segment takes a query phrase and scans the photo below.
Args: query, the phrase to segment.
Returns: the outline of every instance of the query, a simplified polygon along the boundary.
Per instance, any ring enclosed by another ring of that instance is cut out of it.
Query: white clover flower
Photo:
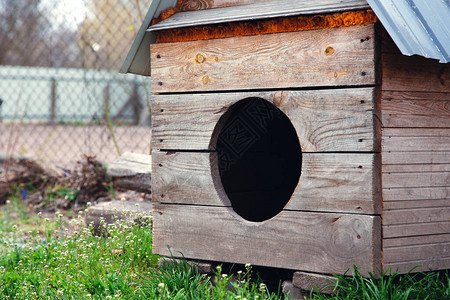
[[[165,286],[166,285],[162,282],[161,281],[158,285],[158,289],[162,292],[164,290]]]

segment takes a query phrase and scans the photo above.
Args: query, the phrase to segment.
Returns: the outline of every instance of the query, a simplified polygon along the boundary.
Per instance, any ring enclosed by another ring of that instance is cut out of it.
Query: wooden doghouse
[[[342,274],[355,264],[363,274],[390,268],[405,273],[418,264],[416,271],[445,269],[450,263],[450,103],[449,65],[425,57],[403,55],[391,38],[402,33],[388,34],[365,0],[282,1],[263,1],[187,0],[177,1],[154,1],[122,71],[151,75],[152,105],[152,190],[154,223],[153,250],[157,253],[211,261],[242,263],[329,274]],[[150,58],[138,53],[141,47],[147,54],[151,43]],[[151,42],[150,35],[157,36],[156,43]],[[159,11],[168,8],[159,18]]]

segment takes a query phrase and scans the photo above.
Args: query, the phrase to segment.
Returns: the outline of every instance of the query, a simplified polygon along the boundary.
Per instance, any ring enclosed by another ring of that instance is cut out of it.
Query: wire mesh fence
[[[15,154],[29,156],[41,164],[55,167],[60,170],[73,167],[74,163],[84,154],[94,156],[108,164],[119,155],[114,144],[114,138],[121,152],[130,151],[141,153],[150,153],[150,138],[149,79],[144,77],[118,73],[151,0],[0,0],[0,153],[10,155]]]

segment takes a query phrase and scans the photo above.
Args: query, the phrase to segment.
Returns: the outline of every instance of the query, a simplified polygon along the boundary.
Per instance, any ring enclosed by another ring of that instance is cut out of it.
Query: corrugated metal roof
[[[438,59],[442,63],[446,63],[450,61],[450,9],[449,0],[366,0],[370,5],[402,53],[406,55],[412,55],[417,54],[429,58]]]
[[[150,27],[148,31],[153,31],[192,26],[197,26],[229,22],[253,20],[269,18],[283,17],[299,15],[320,14],[351,10],[369,9],[370,7],[365,0],[317,0],[313,1],[309,0],[278,0],[245,5],[235,6],[203,10],[180,12],[169,18],[157,24]]]
[[[156,35],[151,31],[183,26],[209,24],[241,20],[256,19],[294,15],[322,13],[338,11],[361,9],[371,7],[403,54],[408,55],[418,54],[429,58],[438,59],[443,63],[449,62],[450,40],[450,9],[449,0],[318,0],[314,1],[306,0],[279,0],[228,8],[219,8],[202,11],[181,12],[152,27],[150,31],[147,31],[153,18],[157,17],[162,11],[170,7],[175,7],[177,0],[153,0],[141,27],[139,30],[120,72],[125,73],[133,73],[143,75],[150,75],[150,44],[155,43]]]
[[[156,34],[146,31],[150,25],[153,18],[158,17],[161,12],[171,7],[175,7],[177,3],[177,0],[153,0],[141,26],[135,38],[124,62],[119,72],[122,73],[131,73],[149,76],[150,74],[150,44],[153,44],[156,40]]]

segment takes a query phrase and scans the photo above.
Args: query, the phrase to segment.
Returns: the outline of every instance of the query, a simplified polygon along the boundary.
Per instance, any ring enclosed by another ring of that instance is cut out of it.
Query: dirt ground
[[[34,160],[46,169],[51,169],[60,173],[66,170],[74,169],[78,161],[85,155],[95,156],[98,161],[108,164],[115,160],[118,156],[111,133],[107,126],[88,126],[58,125],[54,126],[48,125],[36,125],[32,124],[24,125],[12,125],[0,123],[0,152],[25,156]],[[147,154],[150,152],[151,128],[147,126],[117,126],[113,130],[120,152],[131,152]]]

